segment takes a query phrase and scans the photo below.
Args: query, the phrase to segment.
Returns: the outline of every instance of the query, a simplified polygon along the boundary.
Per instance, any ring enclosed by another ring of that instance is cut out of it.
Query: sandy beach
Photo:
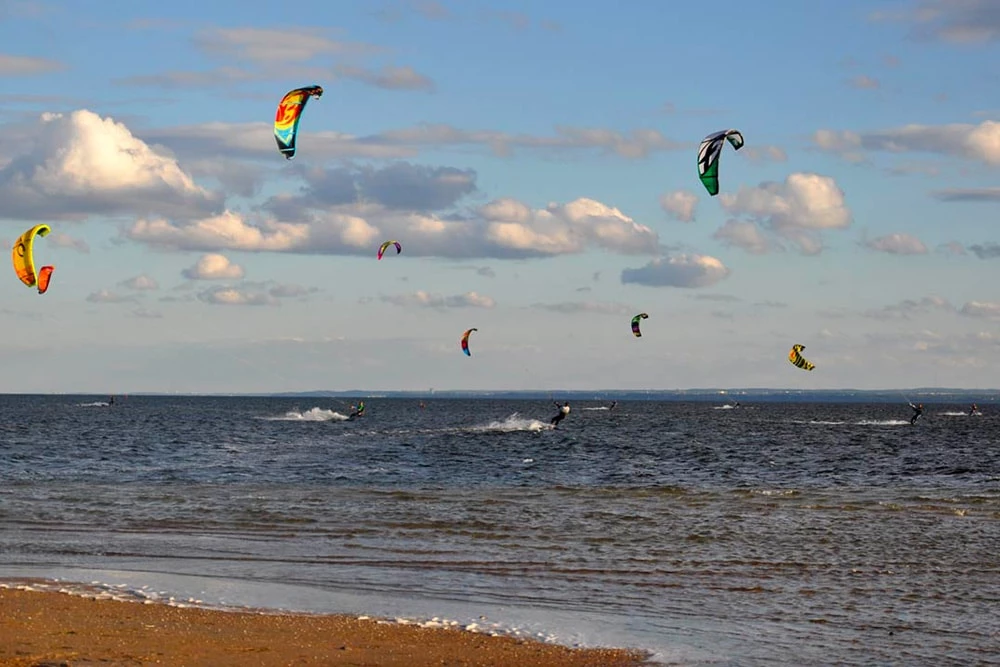
[[[419,667],[424,665],[550,667],[630,667],[649,664],[642,653],[613,649],[577,649],[511,637],[482,634],[456,629],[429,628],[344,616],[226,611],[99,599],[62,593],[0,588],[0,665],[14,667],[95,665],[159,665],[233,667],[284,665],[338,665],[394,667]]]

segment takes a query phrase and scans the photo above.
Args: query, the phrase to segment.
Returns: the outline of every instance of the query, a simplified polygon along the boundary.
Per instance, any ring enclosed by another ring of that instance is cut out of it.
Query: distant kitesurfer
[[[738,401],[733,405],[733,409],[736,409],[740,407],[740,402]]]
[[[115,401],[114,395],[110,395],[112,396],[109,396],[108,407],[110,407],[114,405]]]
[[[971,416],[978,414],[979,410],[977,404],[973,403],[970,409],[969,414]]]
[[[550,423],[555,427],[570,413],[570,406],[567,400],[561,407],[558,402],[554,402],[554,405],[559,409],[559,413],[558,413],[552,418]]]
[[[365,407],[364,401],[359,401],[359,404],[357,406],[351,405],[351,412],[348,418],[353,419],[364,415]]]
[[[609,410],[613,410],[612,411],[617,407],[618,402],[616,401],[612,401],[611,405],[609,406]]]
[[[910,420],[911,425],[915,424],[916,420],[922,415],[923,411],[923,407],[922,403],[915,405],[910,402],[909,405],[914,412]]]

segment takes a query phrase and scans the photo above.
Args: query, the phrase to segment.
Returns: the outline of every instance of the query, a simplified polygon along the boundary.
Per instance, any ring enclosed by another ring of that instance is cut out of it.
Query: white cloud
[[[786,152],[781,147],[770,145],[745,145],[738,154],[753,162],[786,162],[788,158]]]
[[[496,302],[490,297],[481,295],[473,291],[458,295],[448,296],[434,295],[422,290],[409,294],[381,297],[381,301],[401,306],[413,306],[433,308],[495,308]]]
[[[64,233],[51,233],[46,240],[48,244],[57,247],[69,248],[74,249],[82,253],[89,253],[90,249],[89,245],[85,240],[76,238]]]
[[[773,233],[797,246],[802,254],[818,254],[822,248],[818,235],[819,231],[845,228],[851,225],[852,215],[845,202],[843,193],[833,178],[812,173],[793,173],[788,176],[784,183],[766,182],[755,188],[742,187],[736,194],[726,193],[719,196],[723,208],[733,214],[748,216]],[[739,228],[728,224],[716,233],[731,243],[741,242],[747,247],[759,252],[761,245],[748,228]]]
[[[814,133],[813,140],[819,149],[838,154],[852,162],[862,161],[865,151],[876,152],[901,153],[921,152],[952,156],[993,165],[1000,165],[1000,122],[986,120],[977,125],[971,124],[926,125],[912,124],[897,128],[866,132],[840,131],[821,129]]]
[[[134,137],[125,125],[87,110],[78,110],[67,115],[45,113],[30,130],[35,144],[32,150],[18,155],[0,171],[0,217],[20,219],[81,219],[94,215],[158,213],[164,215],[188,215],[205,214],[217,208],[221,198],[200,188],[175,160],[157,153],[142,141]]]
[[[682,222],[691,222],[695,220],[695,212],[699,199],[691,190],[682,189],[665,193],[660,197],[660,207],[672,218]]]
[[[263,64],[305,62],[321,56],[348,56],[381,54],[385,49],[372,44],[334,40],[324,35],[322,30],[302,28],[294,29],[267,29],[247,27],[234,28],[215,28],[203,31],[195,39],[196,45],[206,53],[242,61],[247,60]]]
[[[1000,303],[994,302],[986,302],[972,301],[964,304],[960,311],[961,314],[971,317],[994,319],[1000,319]]]
[[[622,270],[621,282],[625,284],[630,283],[652,286],[665,286],[691,288],[712,286],[727,277],[731,271],[719,260],[710,256],[694,254],[681,254],[672,256],[657,258],[641,268]]]
[[[6,54],[0,54],[0,76],[35,76],[65,69],[65,65],[61,62],[45,58],[22,56]]]
[[[751,254],[765,254],[775,249],[784,249],[771,243],[758,225],[752,222],[743,222],[735,220],[729,220],[711,236],[726,245],[739,247]]]
[[[927,246],[917,238],[911,235],[903,233],[896,233],[867,241],[864,245],[871,249],[881,252],[900,255],[905,255],[928,254]]]
[[[306,216],[304,222],[279,222],[271,219],[255,222],[231,210],[215,217],[178,224],[164,219],[138,220],[125,233],[128,238],[153,246],[182,250],[222,251],[230,250],[369,255],[384,238],[406,238],[406,255],[460,258],[528,258],[581,253],[592,247],[622,254],[655,254],[660,246],[658,238],[651,228],[636,223],[617,209],[591,199],[581,198],[565,204],[552,203],[543,209],[533,209],[514,199],[495,200],[479,208],[479,216],[468,219],[440,217],[390,209],[376,204],[362,204],[329,207]]]
[[[958,256],[967,254],[965,247],[960,243],[956,241],[951,241],[940,245],[935,249],[940,253],[948,255]]]
[[[194,280],[237,280],[244,277],[245,271],[241,266],[231,263],[228,258],[221,254],[209,253],[199,258],[195,265],[182,271],[184,277]]]
[[[430,92],[435,89],[435,84],[430,78],[416,71],[411,67],[385,66],[378,70],[373,70],[355,65],[341,65],[334,69],[335,73],[341,77],[367,83],[376,87],[391,90],[416,90]]]
[[[136,300],[136,295],[122,295],[106,289],[102,289],[87,295],[86,300],[93,303],[117,303],[132,302]]]
[[[247,290],[230,287],[217,287],[200,292],[196,297],[206,303],[214,305],[237,306],[254,306],[279,305],[278,299],[268,293],[254,290]]]
[[[147,291],[160,289],[157,281],[148,275],[141,274],[121,282],[120,285],[129,289],[139,291]]]

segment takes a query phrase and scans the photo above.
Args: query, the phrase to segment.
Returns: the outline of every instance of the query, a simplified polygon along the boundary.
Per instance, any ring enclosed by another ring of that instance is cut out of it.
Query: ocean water
[[[923,418],[911,427],[907,404],[763,403],[728,409],[720,403],[622,401],[614,411],[599,402],[574,402],[572,414],[554,431],[547,424],[556,409],[547,401],[368,399],[365,418],[345,422],[349,403],[335,399],[130,397],[106,408],[102,396],[1,396],[0,429],[0,576],[10,585],[41,578],[56,588],[88,583],[112,595],[187,603],[362,614],[523,634],[571,645],[644,647],[665,665],[963,665],[1000,663],[1000,411],[969,417],[960,405],[927,405]]]

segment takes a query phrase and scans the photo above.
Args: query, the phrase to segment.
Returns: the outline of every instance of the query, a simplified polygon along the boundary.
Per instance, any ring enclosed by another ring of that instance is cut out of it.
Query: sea
[[[642,648],[663,665],[1000,665],[1000,404],[970,417],[967,404],[924,404],[924,414],[911,426],[907,402],[769,402],[621,400],[573,400],[569,416],[554,430],[548,422],[557,411],[551,400],[367,398],[365,416],[350,421],[348,398],[127,396],[108,406],[108,396],[0,396],[0,583],[178,605],[357,615],[531,638],[573,646]]]

